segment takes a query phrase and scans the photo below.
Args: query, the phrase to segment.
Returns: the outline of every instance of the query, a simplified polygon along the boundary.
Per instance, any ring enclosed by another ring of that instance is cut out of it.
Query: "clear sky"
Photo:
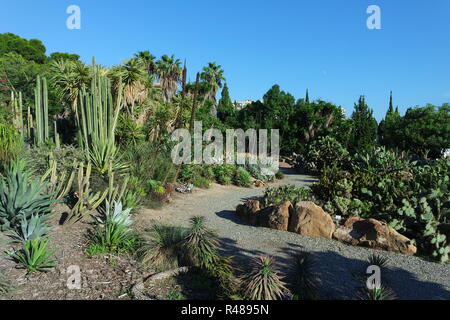
[[[260,0],[173,0],[169,1],[133,0],[122,1],[116,0],[0,0],[0,32],[13,32],[25,38],[39,38],[46,44],[48,54],[55,51],[77,53],[88,63],[93,55],[100,64],[111,66],[119,63],[139,50],[149,50],[155,55],[174,54],[182,60],[187,59],[190,80],[195,80],[195,73],[210,61],[215,61],[223,66],[233,100],[258,99],[275,83],[298,98],[303,97],[307,87],[313,99],[320,98],[342,106],[350,113],[358,96],[364,94],[377,119],[383,117],[387,108],[390,90],[394,91],[394,102],[403,113],[408,107],[430,103],[439,105],[450,100],[450,0],[444,0]],[[66,27],[67,7],[73,4],[81,7],[81,30],[70,30]],[[365,24],[369,15],[365,12],[369,5],[378,5],[381,9],[381,30],[369,30]]]

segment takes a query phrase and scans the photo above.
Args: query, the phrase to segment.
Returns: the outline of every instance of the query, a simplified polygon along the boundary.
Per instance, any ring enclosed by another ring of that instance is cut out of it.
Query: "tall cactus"
[[[21,91],[17,96],[12,90],[11,93],[11,102],[14,115],[13,121],[14,125],[21,135],[23,139],[26,133],[25,130],[23,118],[23,108],[22,99],[22,95]]]
[[[37,77],[35,91],[35,117],[34,140],[35,144],[38,145],[44,142],[49,140],[49,135],[48,112],[48,97],[47,82],[45,78],[41,79],[39,75]]]
[[[111,91],[111,84],[109,80],[106,76],[100,74],[100,70],[93,59],[93,76],[90,93],[83,89],[80,95],[80,100],[77,105],[76,114],[78,126],[80,143],[91,161],[95,169],[101,174],[107,174],[109,166],[112,162],[114,169],[119,169],[122,167],[118,160],[118,150],[115,144],[115,131],[121,107],[122,106],[121,95],[114,102]],[[121,83],[118,90],[121,92]]]

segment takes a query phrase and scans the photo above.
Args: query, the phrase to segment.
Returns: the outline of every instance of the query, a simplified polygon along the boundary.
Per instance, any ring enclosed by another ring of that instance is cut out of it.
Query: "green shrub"
[[[297,167],[308,173],[315,174],[321,174],[325,167],[335,166],[341,168],[349,158],[349,153],[336,139],[330,136],[325,136],[317,139],[308,146],[306,154],[299,156],[296,162]]]
[[[31,173],[25,169],[25,162],[14,162],[7,170],[3,179],[0,180],[0,231],[20,228],[23,219],[30,219],[32,215],[46,215],[51,213],[51,205],[55,202],[51,199],[51,195],[43,194],[46,189],[46,185],[37,180],[31,180]]]
[[[280,170],[276,172],[275,177],[277,180],[281,180],[284,179],[285,175],[281,170]]]
[[[301,187],[297,187],[293,185],[283,185],[278,187],[270,187],[266,189],[263,197],[261,200],[261,206],[265,207],[277,205],[285,201],[290,201],[293,205],[300,201],[308,201],[312,200],[311,190],[307,188]]]
[[[192,182],[195,187],[207,189],[210,188],[211,184],[209,180],[207,178],[200,176],[196,177],[195,177]]]
[[[252,184],[252,177],[250,173],[243,168],[237,166],[233,181],[234,184],[238,186],[245,187],[250,187]]]
[[[419,254],[432,257],[442,262],[448,261],[450,253],[450,200],[448,196],[450,189],[450,161],[444,160],[430,161],[419,163],[410,161],[391,151],[379,147],[362,155],[355,155],[349,172],[343,171],[336,167],[326,168],[323,172],[318,182],[311,187],[314,195],[322,204],[324,209],[332,215],[359,216],[366,218],[373,218],[387,223],[402,234],[408,237],[417,245]]]
[[[235,165],[225,164],[223,165],[214,166],[213,169],[215,176],[216,181],[221,184],[228,184],[232,181],[235,169]]]
[[[23,145],[23,142],[20,135],[13,125],[0,122],[0,164],[4,165],[8,163],[12,160],[16,159]]]
[[[125,114],[121,114],[119,117],[117,126],[116,131],[116,137],[119,144],[123,146],[127,146],[131,144],[136,145],[144,142],[145,138],[145,134],[144,133],[143,128],[136,124],[135,120],[129,116]]]

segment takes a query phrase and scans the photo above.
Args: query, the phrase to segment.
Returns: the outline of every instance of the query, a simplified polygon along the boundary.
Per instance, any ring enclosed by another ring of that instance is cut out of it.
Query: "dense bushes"
[[[321,173],[327,167],[335,165],[341,167],[348,161],[349,153],[336,139],[330,136],[326,136],[324,137],[320,137],[309,145],[305,154],[299,155],[296,161],[296,167],[307,173],[316,174]]]
[[[9,162],[17,157],[23,144],[22,140],[19,134],[14,126],[5,123],[4,124],[0,118],[0,170],[3,165]]]
[[[421,254],[435,257],[443,262],[449,260],[450,244],[450,202],[448,197],[450,185],[450,162],[444,159],[432,161],[428,161],[425,165],[420,165],[383,148],[379,148],[362,155],[355,155],[352,160],[350,169],[346,171],[336,166],[324,170],[320,180],[312,186],[313,193],[318,198],[325,210],[332,214],[347,216],[360,216],[366,218],[374,218],[388,223],[397,230],[408,237],[415,240]]]

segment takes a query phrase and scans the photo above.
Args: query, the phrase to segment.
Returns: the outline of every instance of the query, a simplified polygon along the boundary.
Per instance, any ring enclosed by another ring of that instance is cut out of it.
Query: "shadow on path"
[[[365,274],[369,263],[363,260],[345,257],[338,253],[331,251],[326,251],[322,252],[311,252],[311,256],[314,272],[320,283],[319,290],[320,299],[335,299],[339,300],[358,299],[358,289],[365,285],[365,281],[369,275]],[[399,300],[446,300],[450,299],[450,291],[446,290],[442,285],[436,283],[423,281],[419,280],[410,272],[401,268],[391,267],[388,260],[387,267],[382,271],[381,278],[382,283],[392,289]],[[226,238],[221,238],[221,250],[222,254],[233,257],[234,264],[238,266],[241,270],[249,266],[253,258],[265,253],[258,250],[249,250],[238,247],[236,241]],[[280,275],[288,277],[284,280],[289,282],[289,276],[292,275],[293,257],[304,250],[302,246],[288,242],[286,247],[278,249],[275,258]],[[355,274],[362,276],[362,280],[358,280]]]

